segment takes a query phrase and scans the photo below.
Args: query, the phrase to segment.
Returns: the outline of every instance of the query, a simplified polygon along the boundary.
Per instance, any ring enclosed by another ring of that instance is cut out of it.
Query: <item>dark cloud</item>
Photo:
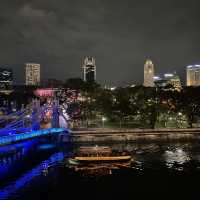
[[[185,80],[185,67],[186,65],[200,62],[200,49],[199,45],[200,23],[199,0],[169,0],[165,1],[155,0],[126,0],[122,1],[114,0],[28,0],[2,0],[0,3],[0,64],[12,67],[15,72],[17,81],[21,83],[24,79],[24,63],[31,61],[41,63],[43,78],[54,77],[62,80],[74,76],[81,76],[80,62],[82,57],[86,55],[91,55],[95,56],[97,65],[97,75],[98,81],[104,84],[119,85],[129,83],[142,83],[143,79],[143,65],[146,58],[152,58],[158,73],[174,71],[175,69]]]

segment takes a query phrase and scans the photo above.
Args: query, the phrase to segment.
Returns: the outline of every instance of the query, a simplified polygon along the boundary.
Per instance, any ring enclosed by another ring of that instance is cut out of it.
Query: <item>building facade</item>
[[[143,85],[146,87],[154,87],[154,65],[152,61],[151,60],[147,60],[145,63],[144,68],[144,81]]]
[[[26,66],[26,85],[40,85],[40,64],[32,63],[27,63]]]
[[[200,65],[190,65],[192,66],[187,66],[187,86],[200,86]]]
[[[0,69],[0,89],[3,90],[7,90],[11,89],[13,82],[13,71],[11,69],[1,68]]]
[[[164,74],[164,76],[163,77],[155,76],[154,79],[154,83],[156,87],[163,88],[165,90],[173,90],[180,91],[182,89],[180,77],[178,75],[174,74],[170,74],[172,73],[168,74]]]
[[[95,58],[90,56],[88,56],[84,58],[82,66],[83,70],[83,79],[85,82],[92,83],[96,81],[96,65]]]
[[[182,88],[180,77],[177,75],[173,74],[173,75],[169,80],[168,84],[170,84],[175,90],[180,91]]]

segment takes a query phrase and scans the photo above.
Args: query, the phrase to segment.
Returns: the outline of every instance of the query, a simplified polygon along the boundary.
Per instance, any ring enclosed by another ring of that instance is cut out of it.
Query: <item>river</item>
[[[139,199],[146,197],[163,195],[171,197],[172,196],[189,195],[198,193],[199,185],[195,183],[200,181],[200,145],[199,141],[177,142],[156,142],[152,143],[142,142],[110,144],[100,144],[104,146],[110,146],[115,152],[127,152],[132,156],[133,161],[129,167],[113,168],[108,173],[104,170],[97,173],[84,173],[75,171],[67,163],[68,158],[76,152],[80,145],[59,144],[53,143],[40,139],[0,148],[0,199],[36,200],[49,199],[67,199],[71,198],[76,199],[86,199],[114,199],[118,198],[122,199]]]

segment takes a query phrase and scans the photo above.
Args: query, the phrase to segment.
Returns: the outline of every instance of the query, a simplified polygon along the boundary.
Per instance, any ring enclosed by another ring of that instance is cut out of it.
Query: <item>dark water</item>
[[[200,171],[200,145],[199,141],[168,143],[140,143],[118,144],[108,144],[113,150],[121,152],[126,151],[132,155],[134,162],[128,167],[117,168],[110,170],[108,174],[101,172],[97,174],[76,172],[67,164],[67,160],[80,146],[72,146],[65,144],[52,144],[45,141],[39,141],[35,140],[4,148],[0,147],[0,199],[38,200],[43,199],[70,199],[68,198],[78,199],[140,199],[144,197],[163,197],[170,197],[186,195],[190,196],[199,193]]]

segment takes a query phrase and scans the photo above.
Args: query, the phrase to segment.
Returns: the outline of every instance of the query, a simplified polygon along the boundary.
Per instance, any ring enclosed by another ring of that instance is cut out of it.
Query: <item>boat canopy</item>
[[[112,152],[111,148],[103,146],[96,146],[92,147],[80,147],[79,152],[80,153],[85,154],[100,153],[110,153]]]

